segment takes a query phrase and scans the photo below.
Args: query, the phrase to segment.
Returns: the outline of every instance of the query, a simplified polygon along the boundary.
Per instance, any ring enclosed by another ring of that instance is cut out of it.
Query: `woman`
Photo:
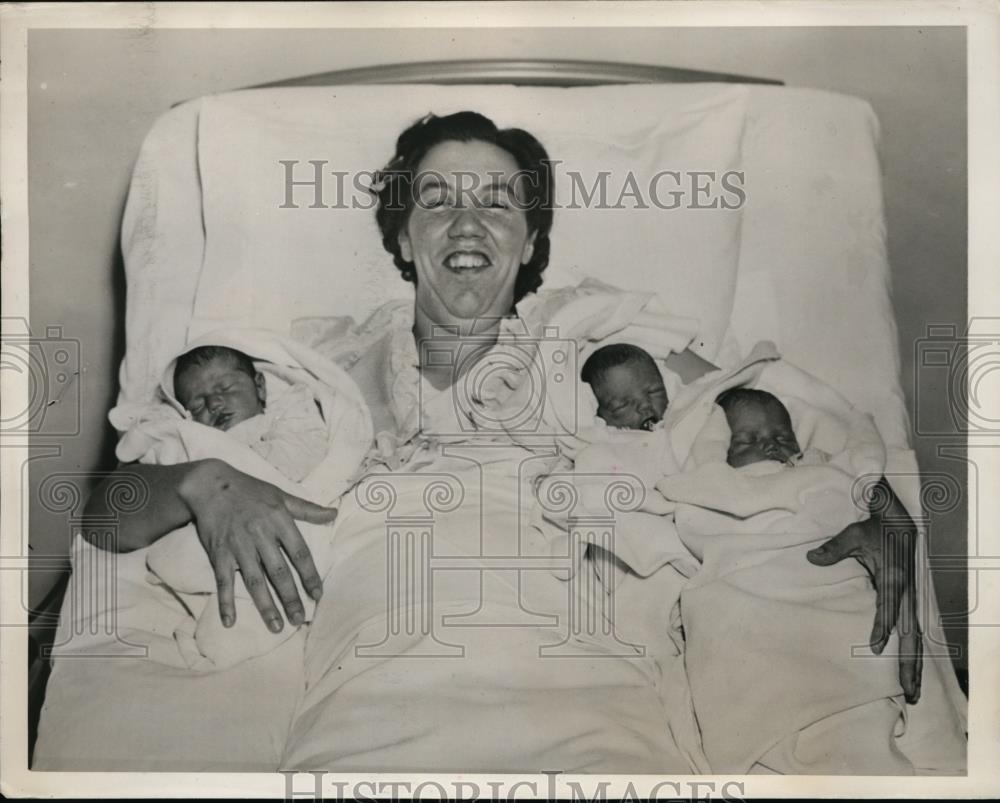
[[[414,410],[414,399],[452,399],[448,391],[477,358],[488,353],[518,305],[538,289],[549,257],[552,185],[544,147],[527,132],[516,129],[498,130],[490,120],[470,111],[443,117],[427,116],[400,135],[395,157],[377,179],[378,219],[384,244],[404,279],[416,283],[416,301],[412,312],[391,308],[382,316],[385,325],[348,364],[352,375],[366,394],[376,427],[397,449],[413,441],[421,427],[421,412]],[[146,546],[177,527],[193,521],[215,569],[223,622],[234,622],[233,585],[238,568],[264,620],[275,633],[283,628],[283,619],[268,587],[274,588],[289,623],[301,624],[304,611],[291,574],[296,571],[309,595],[319,600],[324,585],[294,521],[332,522],[338,512],[301,500],[214,459],[175,466],[128,465],[127,472],[141,476],[150,486],[150,502],[141,510],[120,513],[118,542],[98,546],[125,552]],[[809,557],[822,566],[855,556],[870,571],[878,593],[878,607],[871,636],[872,649],[881,652],[904,604],[908,631],[901,634],[900,679],[909,701],[918,699],[920,682],[920,635],[915,625],[914,564],[915,527],[883,479],[877,499],[885,503],[865,522],[846,528]],[[667,365],[687,383],[713,367],[689,351],[669,359]],[[110,513],[102,486],[91,497],[85,514],[98,520]],[[462,354],[462,359],[419,360],[430,343],[436,353]],[[908,526],[883,528],[885,518]],[[339,344],[327,344],[331,354],[343,354]]]

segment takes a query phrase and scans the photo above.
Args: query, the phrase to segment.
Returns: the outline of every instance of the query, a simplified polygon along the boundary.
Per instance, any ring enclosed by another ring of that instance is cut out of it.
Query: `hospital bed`
[[[149,402],[165,362],[191,337],[220,325],[254,324],[286,330],[294,318],[348,314],[361,321],[385,299],[412,297],[381,246],[372,211],[363,194],[334,178],[376,169],[388,159],[399,131],[429,111],[442,114],[469,108],[536,134],[566,173],[559,187],[574,186],[568,172],[577,171],[580,191],[606,188],[612,207],[624,197],[624,208],[573,208],[572,199],[560,195],[545,288],[572,284],[589,275],[628,289],[656,290],[676,311],[702,320],[695,349],[717,361],[764,338],[874,416],[891,455],[887,475],[918,520],[921,492],[900,379],[900,356],[891,302],[878,148],[879,124],[870,106],[860,99],[753,78],[636,65],[581,62],[476,61],[389,65],[322,74],[180,103],[158,120],[145,140],[132,180],[121,236],[127,276],[127,352],[120,371],[120,403]],[[142,553],[102,557],[77,542],[77,570],[65,597],[35,755],[36,769],[121,770],[257,770],[277,767],[301,692],[302,635],[267,655],[224,672],[193,675],[143,659],[141,650],[115,633],[113,612],[141,593]],[[925,665],[924,700],[911,714],[910,737],[918,769],[928,772],[963,772],[964,701],[947,659]],[[711,184],[727,174],[746,194],[736,209],[648,204],[655,191],[697,192],[679,184],[695,169]],[[923,624],[927,638],[944,643],[929,575],[920,574]],[[648,208],[636,209],[622,182],[629,175],[661,174],[660,184],[639,183]],[[87,587],[117,576],[112,601]],[[603,770],[650,768],[624,756]],[[251,689],[266,689],[249,703],[236,701]],[[401,767],[362,762],[358,765],[387,771]]]

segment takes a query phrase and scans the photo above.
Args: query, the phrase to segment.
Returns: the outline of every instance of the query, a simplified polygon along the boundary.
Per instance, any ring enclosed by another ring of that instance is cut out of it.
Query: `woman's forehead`
[[[441,177],[449,184],[455,184],[462,180],[467,188],[470,176],[474,176],[485,184],[500,183],[504,185],[521,170],[513,155],[499,146],[479,140],[473,140],[468,142],[454,141],[442,142],[430,149],[418,165],[418,173],[422,179],[433,181],[435,177]]]

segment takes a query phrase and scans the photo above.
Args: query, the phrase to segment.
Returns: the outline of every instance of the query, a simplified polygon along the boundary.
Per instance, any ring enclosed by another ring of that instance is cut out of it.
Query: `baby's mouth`
[[[473,272],[484,270],[492,266],[490,258],[484,253],[480,251],[456,251],[449,254],[445,259],[443,264],[449,270],[456,273]]]
[[[802,460],[803,456],[802,450],[790,455],[783,461],[786,466],[793,467],[797,465]]]
[[[215,427],[224,430],[228,429],[234,416],[232,412],[227,411],[222,413],[217,414],[215,418]]]

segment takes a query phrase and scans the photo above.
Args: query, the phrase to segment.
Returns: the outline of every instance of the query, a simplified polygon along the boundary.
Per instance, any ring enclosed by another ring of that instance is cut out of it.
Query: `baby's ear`
[[[262,405],[266,403],[266,381],[264,375],[259,371],[257,371],[254,377],[254,381],[257,391],[258,398]]]

